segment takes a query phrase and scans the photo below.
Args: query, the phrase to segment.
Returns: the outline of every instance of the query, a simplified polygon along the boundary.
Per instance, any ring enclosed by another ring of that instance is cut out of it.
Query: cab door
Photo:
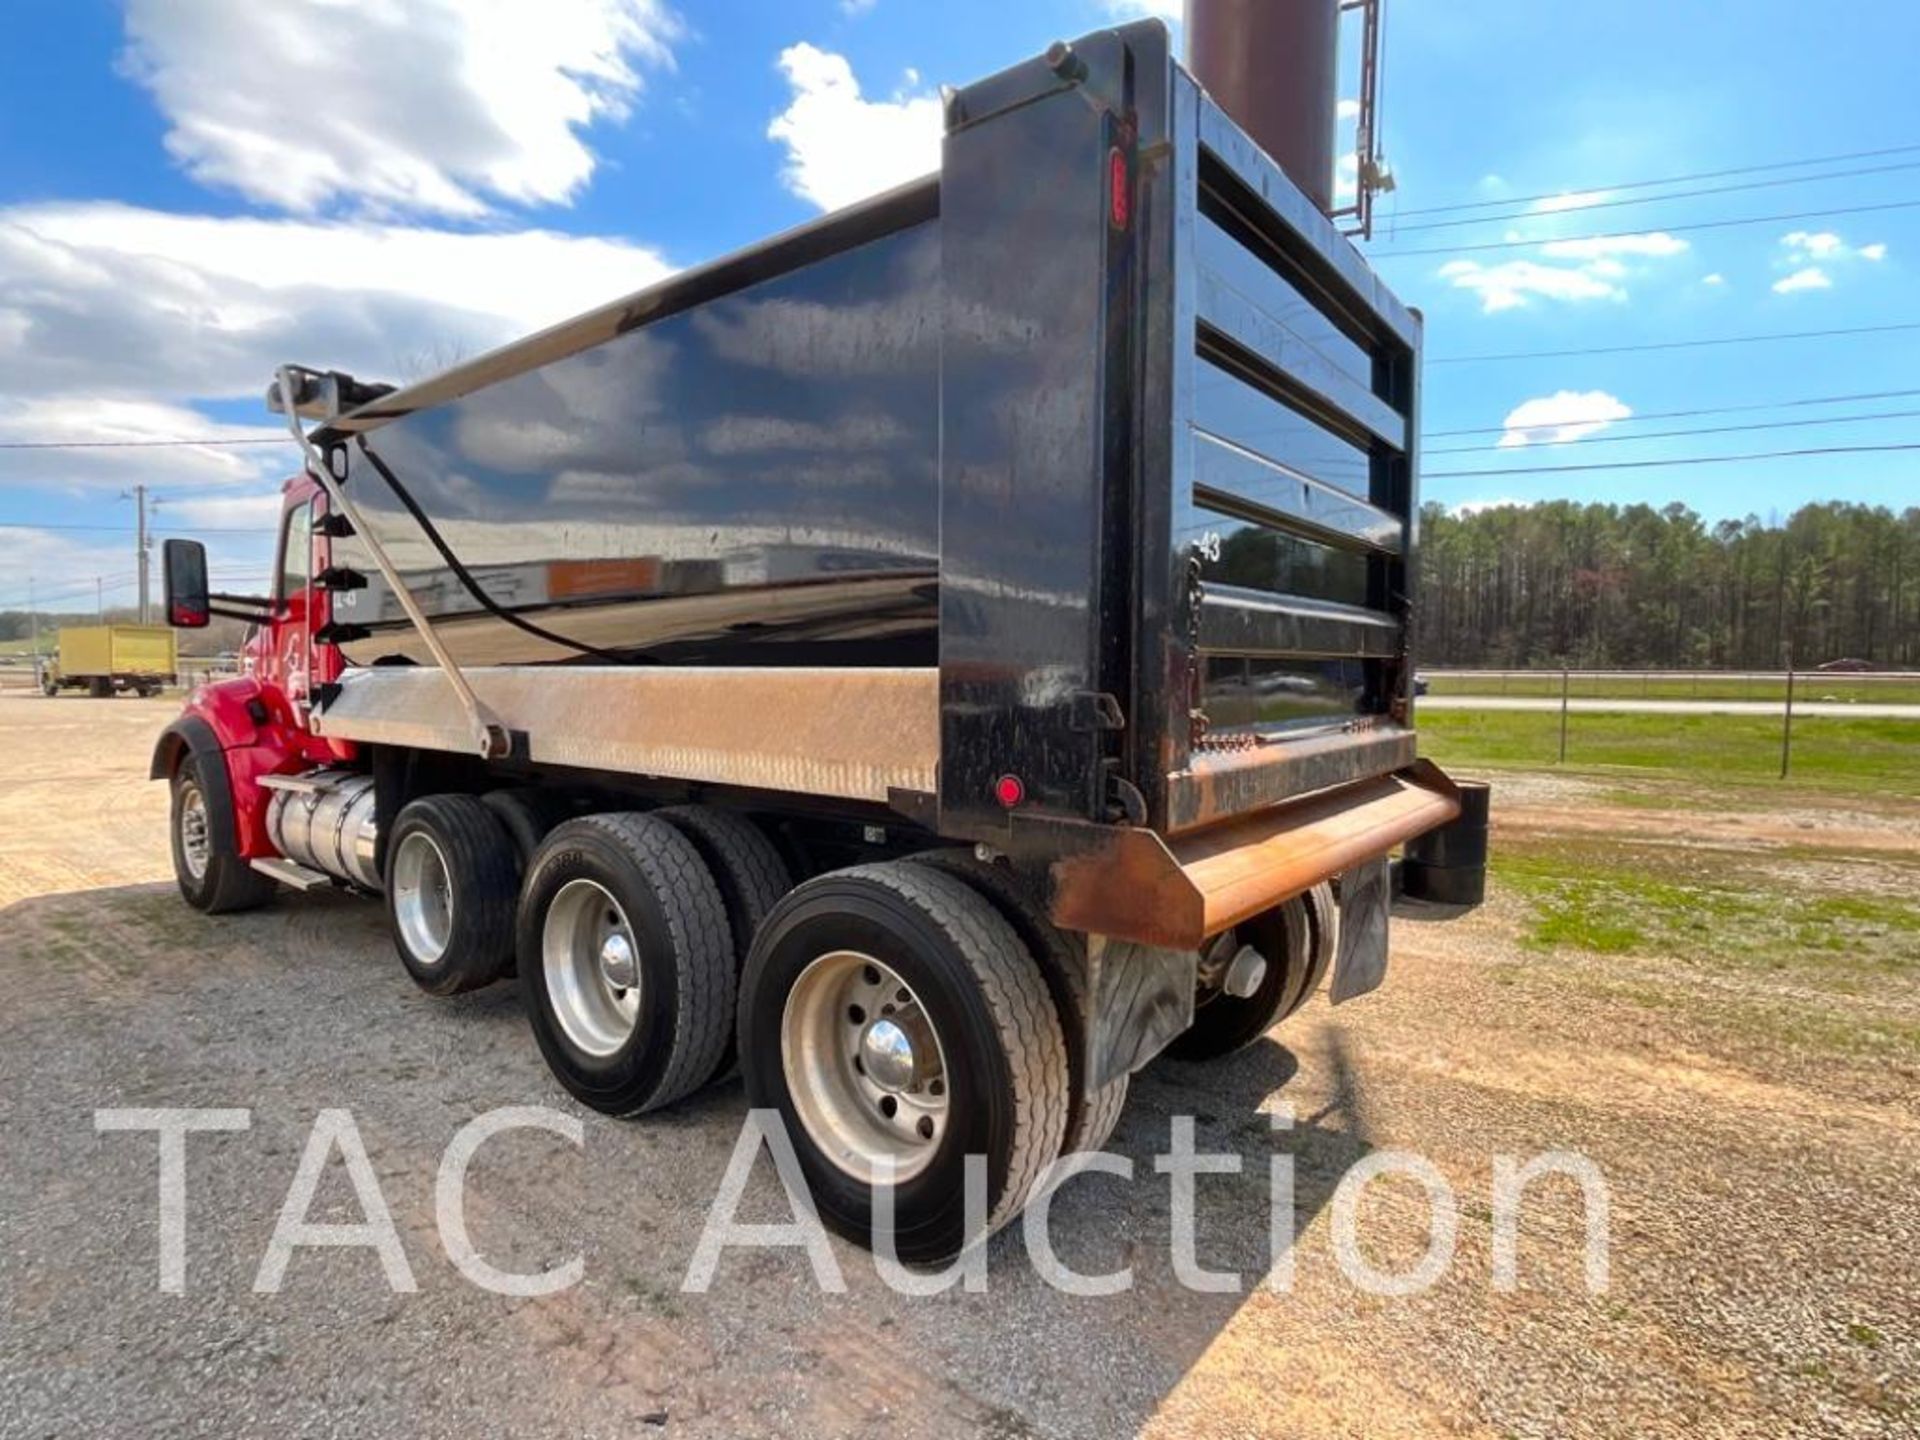
[[[312,676],[313,574],[314,497],[310,494],[289,505],[283,515],[275,582],[273,630],[269,654],[270,674],[264,678],[277,687],[303,722],[314,681]]]

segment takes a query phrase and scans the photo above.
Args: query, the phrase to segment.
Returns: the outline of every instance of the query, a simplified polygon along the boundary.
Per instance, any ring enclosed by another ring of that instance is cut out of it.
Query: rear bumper
[[[1397,772],[1346,784],[1213,826],[1167,837],[1139,828],[1093,827],[1051,865],[1050,914],[1061,927],[1180,949],[1197,949],[1207,938],[1459,816],[1461,803],[1453,782],[1430,761],[1418,760]]]

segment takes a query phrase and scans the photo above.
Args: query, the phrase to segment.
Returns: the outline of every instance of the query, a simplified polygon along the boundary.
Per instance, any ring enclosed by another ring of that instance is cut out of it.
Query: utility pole
[[[97,613],[97,623],[104,624],[104,584],[103,577],[96,576]]]
[[[134,490],[137,518],[138,622],[145,626],[149,620],[148,603],[149,586],[148,579],[149,560],[147,530],[147,490],[145,484],[136,484]]]
[[[33,576],[28,576],[28,601],[34,661],[37,672],[39,662],[40,648],[37,611],[35,607]]]

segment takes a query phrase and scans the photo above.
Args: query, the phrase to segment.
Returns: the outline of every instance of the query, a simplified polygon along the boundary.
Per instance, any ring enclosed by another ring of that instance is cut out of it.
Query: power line
[[[1560,446],[1644,441],[1653,439],[1750,432],[1920,417],[1920,410],[1909,409],[1869,414],[1769,422],[1752,422],[1730,425],[1686,428],[1622,435],[1589,435],[1556,442],[1545,442],[1556,448]],[[1481,445],[1441,448],[1426,451],[1428,455],[1491,453],[1518,447]],[[1574,422],[1559,423],[1583,424],[1600,424],[1608,422]]]
[[[69,532],[96,532],[120,534],[129,529],[127,525],[48,523],[21,521],[0,521],[0,529],[24,529]],[[269,527],[256,528],[191,527],[184,529],[154,527],[150,533],[156,535],[190,535],[215,534],[268,536]]]
[[[1795,220],[1902,210],[1920,207],[1920,199],[1915,199],[1856,206],[1840,207],[1644,228],[1632,231],[1568,236],[1545,236],[1461,245],[1378,251],[1371,252],[1371,258],[1380,259],[1444,254],[1449,255],[1540,246],[1584,244],[1593,242],[1634,239],[1655,234],[1671,234],[1785,222]]]
[[[95,596],[101,588],[110,593],[132,588],[137,584],[137,575],[126,574],[111,578],[101,577],[81,587],[45,595],[34,594],[22,594],[0,601],[0,609],[19,609],[31,605],[37,611],[54,602]],[[264,572],[260,569],[231,569],[215,567],[210,572],[210,578],[227,580],[263,578]]]
[[[1393,238],[1404,233],[1487,224],[1519,219],[1535,219],[1552,214],[1583,214],[1592,210],[1656,203],[1662,201],[1717,195],[1821,181],[1874,175],[1920,168],[1920,161],[1906,161],[1892,164],[1804,176],[1779,177],[1724,186],[1675,191],[1658,195],[1596,200],[1555,211],[1528,208],[1489,215],[1482,215],[1390,227]]]
[[[1509,352],[1427,358],[1425,363],[1431,365],[1582,356],[1685,349],[1713,346],[1920,330],[1920,322],[1901,322],[1889,324],[1792,332],[1772,332],[1691,340],[1642,343],[1612,346],[1524,352]]]
[[[1799,160],[1779,161],[1664,177],[1582,187],[1583,191],[1620,191],[1707,180],[1813,165],[1839,163],[1920,151],[1920,143],[1853,152]],[[1493,208],[1561,198],[1567,192],[1561,191],[1527,196],[1502,198],[1405,209],[1395,212],[1399,216],[1451,213],[1472,209]]]
[[[1616,425],[1660,419],[1692,418],[1702,416],[1795,408],[1819,405],[1920,396],[1920,388],[1878,392],[1863,392],[1847,395],[1805,398],[1727,406],[1639,413],[1607,421]],[[1506,425],[1446,430],[1424,431],[1422,438],[1429,439],[1488,434],[1502,434],[1514,427]],[[1590,423],[1575,420],[1559,423]]]
[[[250,446],[288,443],[288,436],[188,438],[153,438],[134,440],[11,441],[0,441],[0,450],[58,450],[220,446]]]
[[[1499,467],[1465,470],[1425,472],[1425,479],[1507,476],[1584,472],[1737,463],[1765,460],[1846,454],[1906,452],[1920,450],[1920,442],[1894,444],[1822,447],[1724,456],[1679,457],[1674,459],[1609,462],[1556,466],[1516,468]]]

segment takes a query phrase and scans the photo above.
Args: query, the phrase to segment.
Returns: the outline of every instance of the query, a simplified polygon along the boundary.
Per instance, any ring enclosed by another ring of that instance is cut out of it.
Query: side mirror
[[[163,542],[164,595],[167,623],[174,628],[205,628],[210,622],[210,604],[205,546],[198,541],[171,537]]]

